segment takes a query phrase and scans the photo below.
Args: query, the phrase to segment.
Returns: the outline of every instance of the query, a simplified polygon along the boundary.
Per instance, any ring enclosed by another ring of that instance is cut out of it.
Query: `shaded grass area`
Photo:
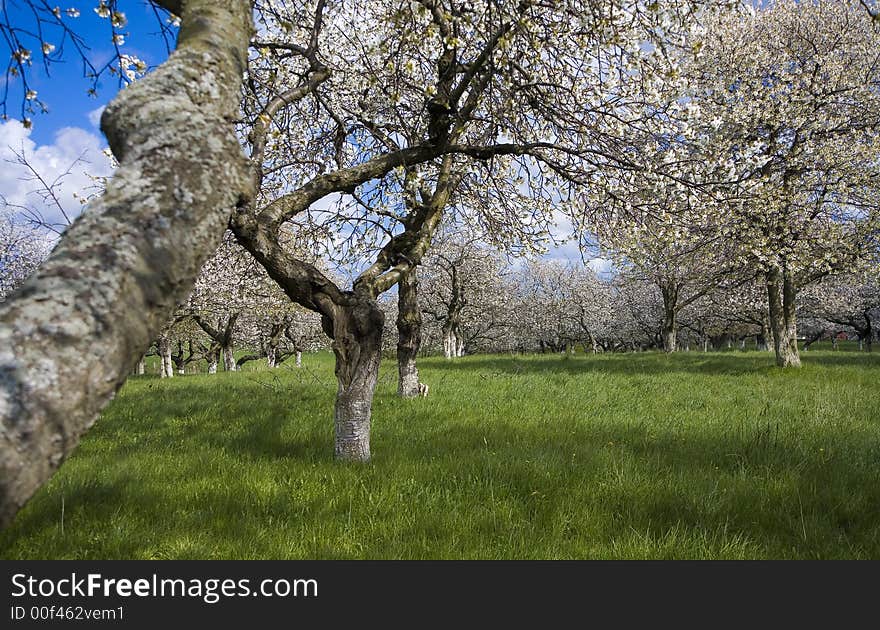
[[[429,399],[397,400],[394,364],[385,362],[374,406],[373,463],[345,466],[332,460],[332,407],[335,390],[331,355],[305,355],[304,367],[175,378],[166,382],[150,376],[132,378],[69,460],[0,537],[1,558],[880,558],[880,356],[811,350],[800,371],[777,371],[768,353],[652,353],[598,356],[475,356],[451,362],[436,358],[422,360],[422,380],[432,385]]]

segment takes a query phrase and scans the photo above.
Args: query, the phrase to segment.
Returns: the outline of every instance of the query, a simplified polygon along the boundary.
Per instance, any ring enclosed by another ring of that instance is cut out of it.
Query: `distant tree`
[[[44,233],[40,228],[30,224],[23,224],[10,213],[5,212],[0,215],[0,301],[4,300],[30,276],[48,256],[50,248]]]
[[[843,0],[806,2],[779,1],[746,20],[720,18],[701,50],[693,72],[693,97],[700,106],[700,118],[706,129],[706,160],[717,155],[729,181],[737,182],[725,195],[733,201],[721,207],[724,235],[741,250],[742,260],[765,278],[776,359],[779,366],[798,366],[796,300],[800,290],[826,275],[854,270],[868,254],[880,219],[880,190],[877,186],[880,146],[876,140],[880,127],[880,94],[878,90],[880,31],[863,18],[858,1]]]

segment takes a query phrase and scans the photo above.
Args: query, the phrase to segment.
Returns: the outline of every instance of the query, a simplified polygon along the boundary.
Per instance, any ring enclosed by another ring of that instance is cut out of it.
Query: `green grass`
[[[850,352],[810,351],[801,371],[777,371],[768,353],[629,354],[600,356],[470,357],[452,363],[436,358],[421,360],[423,379],[431,385],[431,397],[407,402],[396,398],[395,365],[385,362],[374,406],[373,461],[370,465],[341,465],[332,459],[332,408],[335,386],[330,355],[305,355],[304,367],[176,378],[166,382],[150,376],[132,378],[70,459],[0,536],[1,558],[880,558],[880,357]]]

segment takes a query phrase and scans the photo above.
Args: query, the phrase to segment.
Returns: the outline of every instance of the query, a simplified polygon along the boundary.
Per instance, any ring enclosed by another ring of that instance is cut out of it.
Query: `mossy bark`
[[[69,454],[122,384],[176,307],[191,289],[202,265],[218,245],[234,207],[251,195],[249,173],[233,128],[251,31],[251,4],[241,0],[220,3],[206,0],[189,0],[184,4],[178,47],[159,69],[120,92],[102,115],[102,128],[120,165],[103,196],[93,202],[64,234],[49,259],[0,309],[0,526],[5,526]]]

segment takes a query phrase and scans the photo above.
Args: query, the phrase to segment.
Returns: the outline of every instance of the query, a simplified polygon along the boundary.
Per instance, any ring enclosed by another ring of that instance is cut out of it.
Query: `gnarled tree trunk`
[[[120,92],[102,115],[102,127],[120,164],[106,190],[64,234],[50,257],[16,294],[0,305],[0,526],[8,524],[20,508],[53,473],[117,391],[174,310],[191,289],[202,265],[219,244],[233,207],[251,193],[247,169],[232,122],[236,116],[251,29],[251,6],[245,1],[188,0],[184,3],[165,0],[157,3],[183,15],[178,47],[159,69]]]
[[[770,329],[771,328],[777,365],[781,367],[800,367],[801,363],[797,345],[796,319],[795,304],[796,293],[792,279],[787,269],[772,268],[767,274],[766,279],[768,294]]]
[[[420,390],[419,375],[416,360],[421,341],[421,333],[422,319],[418,301],[418,291],[417,266],[403,274],[398,284],[398,312],[396,324],[399,334],[397,348],[398,370],[399,374],[398,395],[405,398],[411,398],[419,396]]]
[[[379,372],[384,315],[372,297],[356,296],[351,306],[338,306],[332,322],[328,322],[326,317],[322,318],[326,330],[333,340],[332,345],[336,358],[336,373],[338,385],[334,416],[336,458],[345,461],[368,462],[370,458],[371,407]]]

